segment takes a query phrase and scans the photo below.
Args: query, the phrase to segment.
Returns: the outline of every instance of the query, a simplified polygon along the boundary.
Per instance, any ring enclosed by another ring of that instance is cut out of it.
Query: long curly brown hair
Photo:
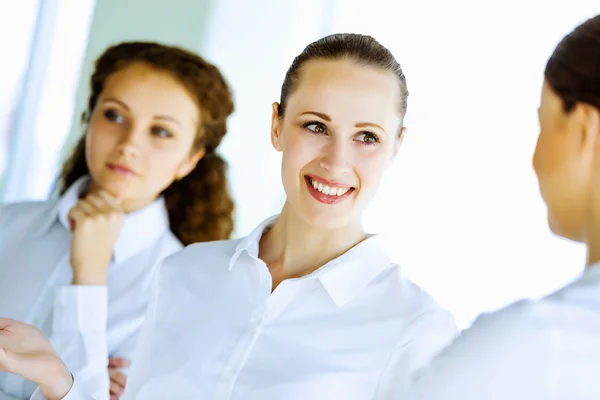
[[[106,80],[110,75],[135,62],[143,62],[158,70],[168,72],[180,82],[197,101],[201,116],[197,134],[191,152],[205,149],[206,153],[191,173],[182,179],[174,182],[163,192],[169,216],[171,230],[184,245],[197,242],[229,239],[233,229],[233,218],[234,204],[229,192],[226,172],[227,166],[225,162],[215,151],[227,131],[226,120],[234,109],[231,91],[219,70],[199,56],[183,49],[152,42],[125,42],[110,47],[96,60],[94,73],[91,78],[91,92],[87,109],[82,115],[83,125],[87,124],[102,91]],[[89,174],[85,151],[85,135],[82,136],[70,156],[64,164],[59,179],[59,186],[61,196],[80,177]]]

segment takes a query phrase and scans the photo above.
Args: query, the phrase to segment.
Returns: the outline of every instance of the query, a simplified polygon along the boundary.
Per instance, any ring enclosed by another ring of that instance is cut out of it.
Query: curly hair
[[[184,245],[197,242],[229,239],[233,229],[233,218],[234,204],[229,191],[226,173],[227,167],[226,162],[215,152],[227,130],[226,121],[234,109],[231,91],[219,70],[199,56],[184,49],[152,42],[124,42],[108,48],[95,62],[95,70],[91,78],[91,93],[86,111],[82,114],[82,123],[86,125],[94,109],[108,77],[132,63],[142,62],[160,71],[168,72],[181,83],[195,99],[198,105],[201,117],[192,150],[205,149],[206,153],[197,164],[194,170],[181,180],[175,181],[163,192],[169,216],[171,230]],[[86,161],[84,134],[63,166],[59,179],[59,186],[61,196],[80,177],[90,173]]]

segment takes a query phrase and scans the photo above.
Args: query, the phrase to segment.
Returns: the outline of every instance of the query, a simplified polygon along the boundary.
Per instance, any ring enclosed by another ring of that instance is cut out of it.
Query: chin
[[[561,223],[555,218],[550,215],[548,217],[548,222],[550,230],[556,235],[567,240],[579,243],[583,243],[584,241],[583,235],[580,229],[577,229],[570,224],[566,223]]]
[[[328,207],[332,206],[325,206],[325,209],[312,209],[306,210],[302,214],[303,219],[310,225],[323,230],[333,230],[345,228],[355,223],[355,218],[352,218],[350,213],[343,210],[335,210]]]

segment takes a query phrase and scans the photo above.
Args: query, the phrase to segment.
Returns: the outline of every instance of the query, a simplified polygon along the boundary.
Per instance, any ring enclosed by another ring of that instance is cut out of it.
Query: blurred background
[[[571,281],[582,269],[585,259],[582,246],[553,237],[547,227],[544,207],[530,163],[538,131],[537,112],[545,62],[560,39],[580,22],[600,12],[598,0],[574,0],[567,2],[509,0],[499,1],[286,0],[19,0],[0,13],[0,40],[4,49],[0,81],[0,202],[46,199],[51,194],[61,163],[82,132],[80,121],[89,92],[88,83],[94,60],[107,46],[124,40],[143,39],[178,45],[197,52],[220,67],[235,92],[236,111],[220,151],[230,164],[231,188],[237,204],[235,237],[247,234],[258,222],[279,211],[285,198],[280,179],[280,155],[271,148],[269,137],[271,103],[277,100],[285,72],[292,60],[309,42],[333,32],[369,33],[392,51],[405,70],[410,94],[406,124],[409,130],[394,166],[389,170],[378,195],[364,219],[368,231],[384,233],[391,253],[407,274],[454,314],[461,328],[467,327],[477,314],[498,308],[523,297],[537,298]]]

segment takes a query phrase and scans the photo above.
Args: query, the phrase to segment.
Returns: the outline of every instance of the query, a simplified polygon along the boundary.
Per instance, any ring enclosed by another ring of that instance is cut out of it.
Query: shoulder
[[[386,296],[389,300],[390,304],[398,312],[408,317],[413,323],[429,325],[434,324],[441,324],[445,325],[452,330],[456,329],[452,314],[441,306],[435,298],[429,293],[404,275],[400,266],[393,263],[391,267],[381,278],[387,287],[388,294]]]
[[[454,395],[461,395],[464,400],[486,398],[487,393],[494,393],[496,397],[488,398],[540,398],[549,379],[555,383],[568,378],[556,369],[560,364],[570,370],[594,369],[593,365],[600,356],[600,345],[596,339],[600,331],[596,330],[596,335],[584,334],[588,328],[580,329],[587,322],[583,319],[578,321],[565,306],[548,298],[538,302],[522,300],[498,311],[482,315],[449,346],[442,351],[416,378],[413,391],[417,399],[450,399]],[[582,376],[577,378],[581,382],[564,382],[570,386],[583,384]],[[441,386],[446,388],[443,396],[438,391]],[[456,365],[460,365],[461,375],[456,374]],[[567,368],[570,362],[575,363]]]
[[[57,200],[51,200],[47,201],[37,201],[13,203],[0,205],[0,225],[2,229],[6,229],[17,222],[21,226],[30,222],[32,222],[45,215],[49,212],[56,206]]]
[[[177,252],[181,251],[185,247],[170,229],[161,238],[160,242],[159,257],[161,260],[172,255]]]
[[[238,240],[226,240],[222,241],[216,241],[196,243],[183,247],[182,249],[167,257],[162,264],[161,269],[161,279],[168,279],[176,274],[178,279],[182,279],[191,278],[199,274],[205,275],[214,272],[222,272],[228,270],[229,263],[235,251]]]

